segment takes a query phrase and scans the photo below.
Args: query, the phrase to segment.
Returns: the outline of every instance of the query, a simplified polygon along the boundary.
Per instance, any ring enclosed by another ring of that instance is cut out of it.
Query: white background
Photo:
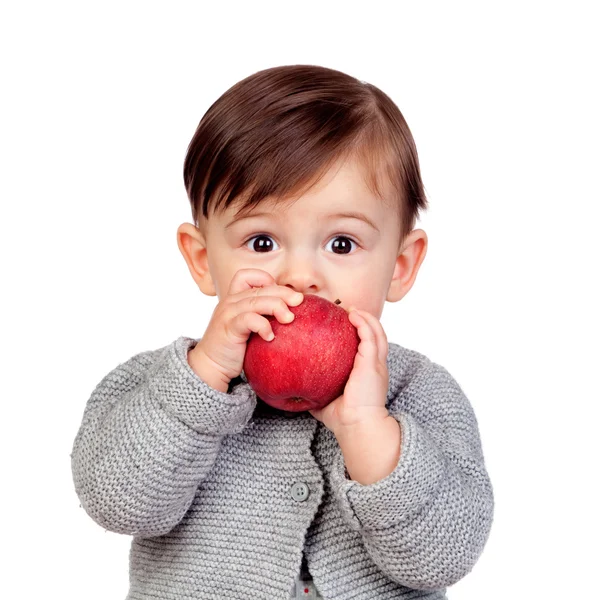
[[[235,82],[263,68],[294,63],[317,64],[341,70],[384,89],[402,110],[416,141],[430,207],[419,224],[429,235],[429,250],[413,289],[401,303],[387,304],[381,319],[389,340],[420,351],[447,368],[464,389],[475,410],[497,503],[490,541],[472,572],[447,592],[451,600],[593,597],[597,592],[599,523],[598,514],[598,278],[600,47],[593,2],[370,2],[361,3],[41,2],[5,2],[0,10],[1,109],[0,113],[2,309],[2,467],[3,573],[0,594],[4,598],[124,599],[128,589],[128,554],[131,538],[102,530],[81,508],[72,483],[70,453],[89,394],[107,372],[135,353],[164,346],[180,336],[201,337],[217,300],[198,291],[176,246],[176,228],[192,218],[182,179],[184,154],[200,118],[212,103]]]

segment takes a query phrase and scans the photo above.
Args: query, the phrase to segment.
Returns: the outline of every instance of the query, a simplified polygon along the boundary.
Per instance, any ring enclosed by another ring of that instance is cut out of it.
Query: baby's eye
[[[273,249],[274,240],[269,236],[265,234],[258,234],[248,239],[245,243],[246,247],[250,246],[250,249],[258,253],[266,253]],[[338,255],[349,254],[352,250],[352,244],[358,247],[358,244],[352,239],[345,236],[336,236],[330,241],[333,241],[333,252]]]
[[[353,240],[345,236],[336,236],[330,241],[334,241],[333,246],[334,253],[339,254],[350,254],[352,250],[351,243],[358,247],[358,244]]]
[[[250,242],[251,244],[251,249],[257,252],[263,253],[271,250],[274,242],[270,236],[263,234],[259,234],[249,238],[245,243],[246,248]]]

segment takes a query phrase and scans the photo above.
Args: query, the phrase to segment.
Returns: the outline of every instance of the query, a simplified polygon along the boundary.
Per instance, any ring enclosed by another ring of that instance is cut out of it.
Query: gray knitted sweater
[[[242,373],[224,394],[203,382],[187,363],[187,352],[199,341],[181,337],[161,349],[139,353],[109,372],[95,388],[86,405],[71,457],[75,490],[88,516],[109,531],[131,535],[129,600],[218,600],[290,600],[304,555],[315,586],[325,600],[445,599],[445,589],[469,573],[482,553],[491,528],[494,507],[493,492],[484,462],[476,418],[467,397],[446,370],[417,352],[389,342],[387,408],[402,428],[401,458],[393,473],[379,481],[365,486],[348,478],[341,451],[334,434],[308,413],[277,412],[257,398]]]

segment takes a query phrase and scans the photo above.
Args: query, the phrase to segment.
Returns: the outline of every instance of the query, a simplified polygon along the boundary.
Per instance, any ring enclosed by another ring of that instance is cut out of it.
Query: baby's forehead
[[[394,212],[394,205],[379,198],[374,198],[364,195],[350,203],[335,201],[330,203],[316,202],[311,198],[299,197],[292,200],[283,200],[275,201],[271,199],[265,199],[250,207],[246,206],[228,207],[222,214],[223,219],[233,221],[241,220],[247,217],[272,216],[283,218],[287,216],[293,217],[300,214],[314,214],[316,219],[351,217],[361,216],[367,221],[377,220]]]

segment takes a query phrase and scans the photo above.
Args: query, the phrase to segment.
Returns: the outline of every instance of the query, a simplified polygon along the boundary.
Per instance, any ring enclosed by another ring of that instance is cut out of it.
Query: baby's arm
[[[361,533],[365,547],[373,559],[388,576],[402,585],[416,589],[440,589],[454,584],[471,571],[482,552],[491,528],[494,506],[493,491],[485,465],[475,413],[459,385],[445,368],[414,352],[401,352],[398,346],[390,344],[390,368],[389,413],[401,424],[402,444],[400,459],[393,472],[380,481],[364,486],[345,477],[343,456],[340,452],[333,474],[333,485],[344,519],[352,529]]]
[[[72,468],[76,491],[86,511],[98,523],[110,531],[143,537],[164,535],[180,522],[192,503],[197,489],[215,462],[223,436],[241,432],[250,419],[256,406],[256,396],[248,385],[238,385],[228,394],[229,382],[241,373],[249,336],[255,331],[267,339],[272,331],[270,322],[264,315],[273,315],[282,322],[289,322],[289,304],[298,305],[304,297],[285,286],[279,286],[268,272],[255,269],[241,269],[233,277],[227,294],[217,305],[204,335],[197,345],[192,338],[182,337],[160,350],[138,354],[109,373],[96,388],[88,401],[72,453]]]
[[[257,402],[248,386],[236,386],[230,394],[213,388],[196,374],[188,362],[187,350],[196,344],[192,338],[181,337],[162,349],[138,354],[114,369],[97,385],[87,403],[80,428],[75,439],[72,454],[72,471],[76,490],[84,510],[101,526],[113,532],[145,537],[167,534],[181,520],[193,501],[197,488],[212,467],[224,435],[240,432],[250,419]]]

